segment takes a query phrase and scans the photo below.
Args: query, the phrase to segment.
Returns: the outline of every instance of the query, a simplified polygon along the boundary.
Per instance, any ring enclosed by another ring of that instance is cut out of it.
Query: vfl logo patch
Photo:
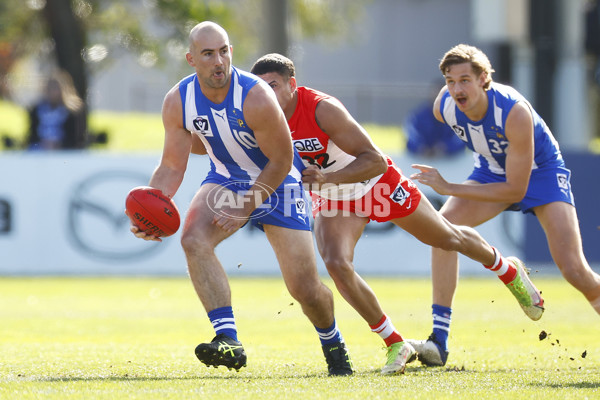
[[[566,190],[570,189],[569,188],[569,182],[568,178],[566,174],[558,173],[557,176],[557,181],[559,188]]]
[[[193,125],[196,131],[197,131],[206,137],[213,137],[213,135],[212,131],[210,127],[208,116],[204,115],[201,115],[196,117],[193,121]]]
[[[390,199],[395,202],[401,205],[405,203],[406,199],[409,198],[410,194],[399,184],[392,194],[390,195]]]
[[[304,199],[300,198],[299,198],[295,200],[296,211],[298,215],[305,215],[306,213],[306,203]]]
[[[465,130],[463,127],[457,125],[453,125],[452,128],[456,134],[461,140],[466,141],[466,137]]]

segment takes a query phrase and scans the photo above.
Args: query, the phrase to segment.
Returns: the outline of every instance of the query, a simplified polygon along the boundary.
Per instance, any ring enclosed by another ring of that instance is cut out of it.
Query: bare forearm
[[[245,195],[248,201],[243,201],[248,215],[264,202],[282,183],[289,172],[290,168],[289,163],[285,162],[269,161],[265,166],[257,178],[254,184]]]
[[[525,194],[513,188],[506,182],[499,182],[497,183],[477,184],[461,183],[463,184],[448,183],[447,190],[445,194],[470,200],[494,202],[513,203],[521,201]]]
[[[353,161],[345,167],[337,171],[325,174],[325,183],[329,183],[336,184],[361,182],[370,179],[383,173],[387,170],[387,162],[384,156],[378,153],[365,153],[360,155]]]
[[[160,189],[163,193],[169,197],[173,197],[177,191],[182,181],[184,176],[184,172],[174,169],[164,165],[159,165],[155,170],[149,182],[149,186]]]

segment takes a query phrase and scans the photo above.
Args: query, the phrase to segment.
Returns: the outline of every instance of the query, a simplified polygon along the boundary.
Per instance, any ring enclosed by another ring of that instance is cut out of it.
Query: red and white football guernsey
[[[333,97],[326,94],[307,87],[297,87],[298,101],[294,113],[288,122],[291,132],[294,145],[306,166],[311,165],[317,165],[326,173],[332,172],[342,169],[353,161],[355,157],[343,151],[333,143],[327,134],[320,129],[315,118],[315,111],[319,101]],[[379,175],[364,182],[330,185],[318,191],[312,191],[312,193],[321,197],[332,200],[354,200],[363,197],[376,183],[383,175]]]

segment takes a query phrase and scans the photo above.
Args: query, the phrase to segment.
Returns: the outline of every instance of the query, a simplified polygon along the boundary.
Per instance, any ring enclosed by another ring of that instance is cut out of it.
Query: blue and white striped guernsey
[[[232,67],[231,84],[226,98],[222,103],[216,104],[209,100],[201,91],[196,73],[181,80],[179,84],[179,89],[183,107],[183,122],[186,129],[200,137],[205,146],[211,161],[211,170],[208,175],[216,174],[228,181],[233,181],[251,186],[267,163],[268,159],[259,148],[253,131],[247,126],[243,112],[243,105],[249,90],[258,83],[258,78],[247,72]],[[304,167],[300,158],[295,150],[294,165],[282,184],[301,182],[301,171]]]
[[[440,105],[440,111],[446,124],[453,128],[458,137],[474,152],[475,168],[487,170],[492,173],[500,175],[505,175],[506,150],[509,143],[505,133],[506,119],[513,106],[520,101],[525,102],[531,111],[534,125],[534,162],[532,169],[565,166],[557,143],[550,130],[543,120],[520,93],[508,86],[493,82],[487,93],[489,104],[487,114],[479,121],[473,121],[457,108],[456,103],[447,91],[443,96]]]

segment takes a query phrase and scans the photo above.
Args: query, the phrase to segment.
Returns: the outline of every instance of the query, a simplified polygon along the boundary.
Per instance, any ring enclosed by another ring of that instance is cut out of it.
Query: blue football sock
[[[336,320],[335,322],[335,318],[333,324],[328,328],[322,329],[315,326],[315,328],[318,333],[320,341],[322,345],[343,342],[343,338],[340,332],[337,327]]]
[[[218,308],[208,312],[208,316],[214,328],[216,334],[224,334],[229,337],[237,341],[237,329],[231,306],[224,307]]]
[[[433,329],[433,333],[435,336],[437,342],[442,346],[442,350],[447,351],[448,338],[451,320],[452,309],[450,308],[435,304],[432,305]]]

